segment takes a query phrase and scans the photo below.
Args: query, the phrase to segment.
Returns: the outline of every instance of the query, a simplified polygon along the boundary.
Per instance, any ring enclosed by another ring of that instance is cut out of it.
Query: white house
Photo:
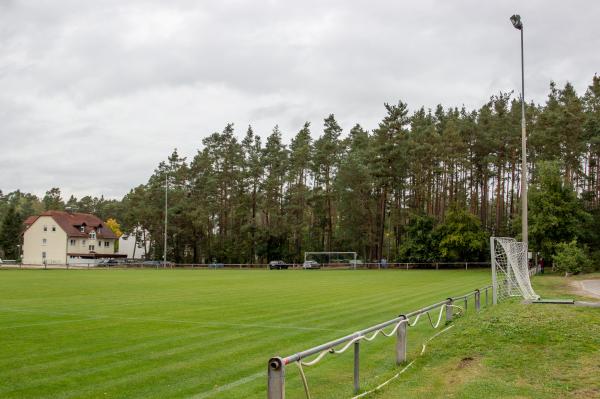
[[[103,221],[97,217],[90,214],[59,211],[46,211],[40,215],[29,217],[25,222],[25,230],[23,234],[23,255],[22,260],[24,264],[40,265],[45,264],[61,264],[94,263],[101,258],[114,258],[125,257],[125,255],[115,253],[115,242],[117,238],[111,229],[104,225]]]
[[[131,234],[123,234],[119,239],[119,252],[126,254],[128,259],[144,259],[148,250],[149,250],[150,246],[149,231],[136,227]]]

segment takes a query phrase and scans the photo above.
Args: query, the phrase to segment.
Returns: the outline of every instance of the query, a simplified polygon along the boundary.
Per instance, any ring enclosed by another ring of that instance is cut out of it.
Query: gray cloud
[[[34,2],[17,0],[0,2],[0,188],[6,192],[19,188],[41,194],[51,186],[60,186],[66,194],[119,197],[148,178],[160,160],[177,147],[184,156],[192,157],[205,136],[234,121],[241,137],[250,123],[260,135],[267,135],[277,123],[288,141],[306,120],[312,122],[313,135],[320,134],[323,117],[333,112],[346,130],[357,123],[373,129],[384,114],[383,102],[407,101],[412,108],[436,105],[478,107],[493,93],[520,88],[519,37],[507,18],[516,11],[524,17],[526,41],[526,92],[528,99],[544,103],[550,79],[561,85],[570,80],[579,92],[583,92],[600,66],[599,4],[578,0],[572,2],[544,1],[490,3],[473,1],[426,1],[417,3],[378,1],[213,1],[209,2],[173,1]]]

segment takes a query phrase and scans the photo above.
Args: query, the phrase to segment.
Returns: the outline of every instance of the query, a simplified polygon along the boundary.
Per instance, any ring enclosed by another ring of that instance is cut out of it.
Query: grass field
[[[271,355],[287,355],[435,302],[490,284],[489,271],[311,271],[69,270],[0,270],[0,398],[162,398],[175,397],[212,398],[265,398],[266,362]],[[324,398],[349,397],[352,393],[352,355],[348,353],[322,362],[307,372],[313,396]],[[361,379],[365,387],[373,386],[394,373],[393,339],[386,337],[361,346]],[[296,369],[292,364],[287,373],[287,398],[304,397]],[[433,333],[424,324],[410,330],[409,350],[415,354],[421,341]]]

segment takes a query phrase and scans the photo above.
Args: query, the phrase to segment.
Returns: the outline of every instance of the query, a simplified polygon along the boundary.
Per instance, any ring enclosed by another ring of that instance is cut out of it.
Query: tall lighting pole
[[[164,239],[163,260],[163,267],[166,267],[167,257],[167,224],[168,218],[167,220],[168,201],[167,203],[168,197],[168,173],[166,173],[165,178],[165,207],[164,228]]]
[[[521,183],[522,207],[522,241],[527,244],[528,242],[528,207],[527,184],[527,165],[526,142],[526,126],[525,111],[524,88],[524,58],[523,35],[523,24],[520,15],[517,14],[510,16],[510,20],[513,26],[520,31],[521,41],[521,75],[522,85],[521,98],[522,116],[521,120],[522,140],[522,160]]]

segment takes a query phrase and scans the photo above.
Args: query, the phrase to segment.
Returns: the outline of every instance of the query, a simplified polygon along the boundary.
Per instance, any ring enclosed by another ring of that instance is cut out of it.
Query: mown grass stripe
[[[9,329],[0,334],[0,344],[9,349],[0,354],[0,391],[3,397],[49,397],[56,398],[114,396],[131,398],[164,397],[189,397],[206,394],[211,397],[264,397],[264,379],[243,380],[249,376],[266,374],[265,362],[273,354],[286,355],[355,331],[371,324],[440,300],[446,296],[460,294],[487,283],[489,276],[486,272],[406,271],[340,271],[317,273],[294,271],[275,273],[259,271],[175,271],[169,272],[133,270],[116,273],[90,271],[38,272],[3,271],[0,281],[1,325],[40,324],[22,328]],[[377,352],[389,345],[390,341],[365,345],[364,378],[373,378],[369,370],[381,370],[380,363],[388,364],[387,357]],[[315,374],[330,378],[340,364],[347,373],[347,358],[341,357],[328,360]],[[340,384],[327,384],[320,396],[335,397]],[[102,318],[77,323],[66,320],[93,316]],[[297,377],[290,374],[290,388],[298,385]],[[35,286],[36,295],[32,296],[23,287]],[[418,329],[410,331],[414,338],[423,334]]]

